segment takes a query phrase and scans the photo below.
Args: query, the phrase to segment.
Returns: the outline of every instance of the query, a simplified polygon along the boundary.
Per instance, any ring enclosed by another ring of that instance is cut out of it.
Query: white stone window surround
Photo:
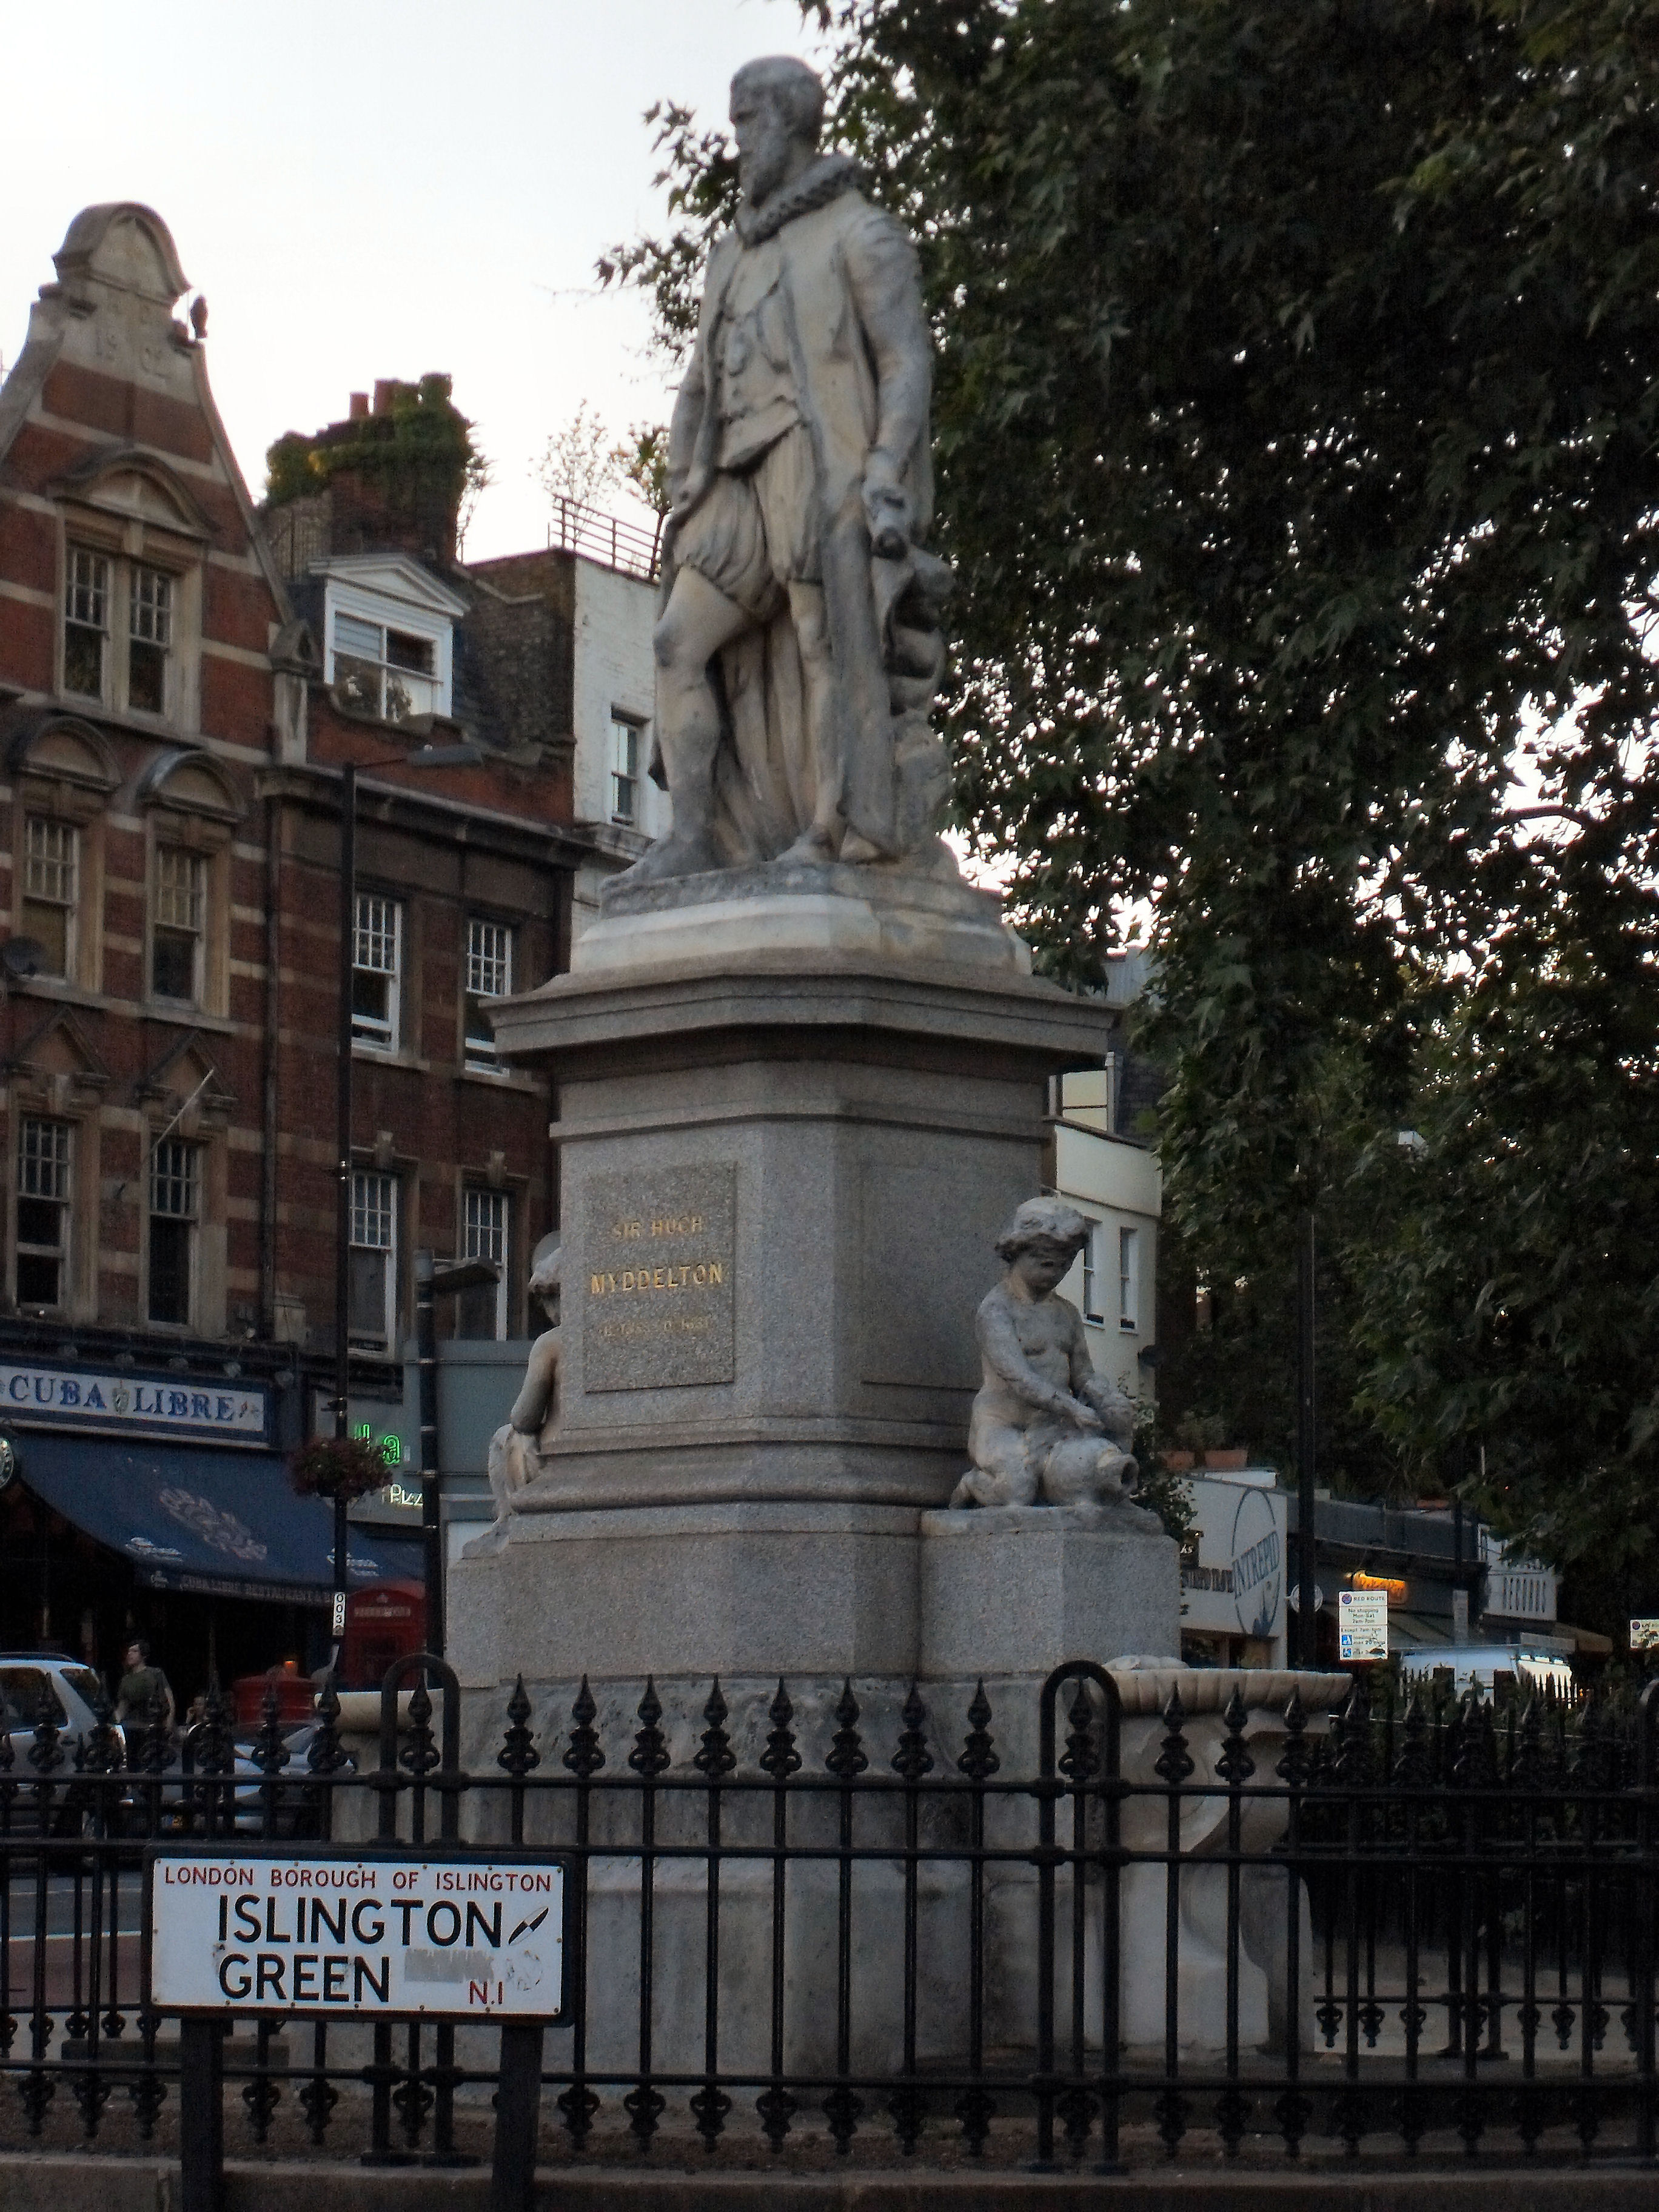
[[[514,933],[513,926],[486,916],[469,915],[466,921],[466,952],[464,983],[464,1065],[471,1073],[502,1073],[494,1036],[483,1011],[483,1000],[511,994],[514,986]]]
[[[199,730],[204,567],[216,534],[189,484],[154,453],[136,445],[100,447],[64,477],[55,497],[60,606],[54,682],[58,696],[71,706],[94,699],[107,712],[192,735]]]
[[[641,768],[644,746],[644,726],[638,720],[613,707],[610,724],[611,756],[609,785],[611,822],[632,828],[639,827],[642,809]]]
[[[149,1325],[190,1328],[198,1317],[198,1231],[201,1218],[202,1147],[192,1141],[166,1136],[154,1144],[149,1160],[149,1223],[144,1310]]]
[[[64,699],[185,726],[193,719],[180,689],[179,645],[194,641],[198,619],[183,605],[194,580],[181,562],[167,567],[100,544],[83,528],[67,544],[60,641]],[[188,640],[180,638],[180,615],[185,615]]]
[[[493,1301],[494,1315],[493,1335],[497,1341],[506,1338],[507,1323],[507,1271],[510,1250],[510,1200],[507,1193],[469,1185],[462,1190],[462,1259],[495,1261],[502,1271],[493,1291],[480,1291],[477,1297]]]
[[[370,1348],[389,1348],[395,1343],[398,1297],[399,1188],[397,1176],[385,1170],[354,1169],[352,1175],[348,1333],[351,1342]]]
[[[404,906],[402,901],[374,890],[357,890],[354,921],[352,1042],[355,1049],[395,1054],[401,1043],[401,1004],[404,979]]]
[[[75,926],[79,905],[80,878],[80,836],[76,825],[32,812],[26,815],[21,917],[25,933],[46,946],[46,973],[68,980],[76,970]]]
[[[1105,1278],[1103,1262],[1102,1241],[1104,1226],[1097,1217],[1084,1214],[1089,1232],[1081,1254],[1083,1270],[1081,1307],[1085,1319],[1097,1323],[1103,1322],[1104,1314],[1101,1301],[1102,1286]]]
[[[73,1186],[73,1129],[71,1124],[27,1114],[20,1119],[17,1145],[16,1192],[18,1200],[15,1294],[19,1305],[60,1310],[70,1304]]]
[[[453,709],[453,617],[397,594],[382,586],[373,586],[331,573],[326,577],[324,682],[331,686],[336,683],[337,625],[340,617],[419,639],[432,647],[431,684],[434,714],[448,718]]]
[[[1118,1230],[1118,1327],[1125,1334],[1138,1334],[1140,1283],[1140,1242],[1139,1227],[1121,1225]]]

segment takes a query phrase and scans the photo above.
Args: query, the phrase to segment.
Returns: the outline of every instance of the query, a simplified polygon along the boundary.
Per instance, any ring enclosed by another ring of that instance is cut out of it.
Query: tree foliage
[[[349,471],[392,494],[414,483],[443,504],[456,507],[474,501],[490,479],[491,465],[476,445],[471,422],[453,407],[450,377],[434,373],[410,384],[390,380],[382,410],[335,424],[317,434],[286,433],[268,447],[265,504],[272,508],[325,489],[336,477]]]
[[[919,237],[936,334],[939,542],[960,574],[950,720],[961,819],[983,848],[1010,858],[1023,921],[1060,970],[1094,972],[1128,902],[1152,905],[1158,978],[1147,1039],[1172,1071],[1160,1131],[1172,1218],[1195,1260],[1261,1334],[1285,1291],[1293,1212],[1319,1204],[1335,1274],[1322,1395],[1364,1452],[1401,1449],[1427,1474],[1447,1442],[1508,1413],[1536,1433],[1535,1474],[1561,1446],[1540,1378],[1565,1340],[1516,1301],[1547,1215],[1606,1199],[1638,1139],[1651,1047],[1651,951],[1644,902],[1589,894],[1643,879],[1656,794],[1647,740],[1659,677],[1650,646],[1659,501],[1659,0],[1312,0],[1256,10],[1228,0],[845,0],[834,10],[833,127]],[[672,107],[658,115],[672,228],[611,258],[606,271],[650,289],[665,344],[684,346],[706,233],[726,219],[736,183],[723,141]],[[1640,1411],[1659,1344],[1648,1291],[1632,1291],[1620,1371],[1590,1420],[1579,1366],[1550,1404],[1653,1465]],[[1583,890],[1566,929],[1556,864],[1511,818],[1526,801],[1558,805]],[[1568,1043],[1598,1103],[1566,1114],[1529,1089]],[[1589,1030],[1618,1006],[1620,1050],[1585,1069]],[[1634,1226],[1618,1240],[1635,1286],[1652,1279]],[[1434,1122],[1423,1175],[1397,1132]],[[1420,1255],[1386,1292],[1396,1249]],[[1292,1335],[1279,1304],[1278,1378]]]

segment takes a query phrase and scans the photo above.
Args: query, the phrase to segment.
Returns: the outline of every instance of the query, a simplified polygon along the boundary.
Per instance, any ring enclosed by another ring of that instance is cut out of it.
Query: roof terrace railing
[[[663,519],[659,517],[653,530],[607,514],[570,498],[555,499],[549,526],[548,545],[568,550],[643,581],[654,581],[658,575]]]

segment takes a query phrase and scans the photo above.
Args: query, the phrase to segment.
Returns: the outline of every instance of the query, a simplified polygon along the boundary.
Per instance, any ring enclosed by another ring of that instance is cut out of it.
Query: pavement
[[[545,2169],[538,2174],[534,2212],[1651,2212],[1656,2186],[1654,2169],[1573,2166],[1398,2168],[1382,2172],[1318,2165],[1286,2172],[1168,2170],[1124,2176],[860,2171],[835,2175]],[[486,2212],[490,2186],[487,2168],[447,2172],[417,2166],[376,2171],[356,2164],[230,2161],[227,2163],[224,2212]],[[179,2212],[179,2168],[169,2161],[85,2154],[0,2155],[0,2203],[6,2212]]]

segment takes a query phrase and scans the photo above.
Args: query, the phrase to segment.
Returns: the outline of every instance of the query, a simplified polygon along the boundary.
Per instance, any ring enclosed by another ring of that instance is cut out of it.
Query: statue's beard
[[[760,205],[782,185],[787,173],[793,139],[786,131],[769,131],[757,146],[739,159],[739,179],[745,198],[752,207]]]

